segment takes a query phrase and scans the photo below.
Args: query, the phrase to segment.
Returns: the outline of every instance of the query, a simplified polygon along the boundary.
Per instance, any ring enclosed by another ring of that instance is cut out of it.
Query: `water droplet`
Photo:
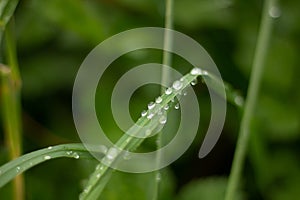
[[[281,11],[278,6],[274,6],[270,8],[269,11],[269,16],[273,18],[279,18],[281,15]]]
[[[197,84],[198,82],[197,78],[191,81],[191,85],[193,85],[193,86]]]
[[[143,112],[142,110],[141,116],[144,117],[147,115],[147,111],[145,109]]]
[[[115,148],[113,147],[109,149],[107,154],[106,157],[111,160],[113,160],[118,154],[118,150]]]
[[[155,101],[157,104],[161,103],[163,99],[161,98],[163,97],[158,96],[160,97],[157,97]]]
[[[145,136],[147,137],[151,135],[152,131],[151,129],[147,129],[145,132]]]
[[[148,113],[147,118],[148,119],[152,119],[154,117],[154,113]]]
[[[90,185],[84,189],[84,193],[88,193],[90,191],[91,187]]]
[[[156,176],[156,181],[159,181],[157,182],[161,181],[161,173],[157,173]]]
[[[206,75],[207,77],[208,73],[208,72],[204,70],[203,71],[203,75]]]
[[[204,72],[199,68],[195,67],[196,68],[193,68],[190,72],[191,75],[200,75]]]
[[[96,176],[96,178],[100,178],[101,176],[101,174],[99,172]]]
[[[180,107],[179,103],[178,103],[174,106],[174,107],[177,111]]]
[[[44,160],[50,160],[51,158],[51,156],[47,155],[45,157],[44,155]]]
[[[183,96],[186,96],[187,94],[187,92],[183,92]]]
[[[100,147],[100,152],[104,153],[105,155],[107,153],[108,149],[106,146],[102,145]]]
[[[123,159],[126,160],[130,160],[131,158],[131,156],[130,151],[129,153],[128,151],[124,153]]]
[[[81,157],[75,152],[73,155],[73,156],[75,159],[79,159]]]
[[[154,102],[150,102],[148,105],[148,109],[150,109],[150,110],[154,108],[156,104]]]
[[[164,110],[166,110],[166,112],[169,108],[169,105],[168,104],[164,106]]]
[[[164,115],[160,117],[159,122],[161,124],[166,124],[167,120],[167,117]]]
[[[66,154],[68,155],[70,155],[74,152],[72,151],[67,151]]]
[[[166,95],[170,95],[172,92],[172,88],[169,88],[165,90],[165,93]]]
[[[160,108],[157,113],[157,115],[162,115],[163,113],[163,112]]]
[[[20,172],[21,168],[22,167],[17,166],[16,169],[17,172]]]
[[[54,147],[50,146],[46,149],[50,150]]]
[[[237,105],[242,106],[244,103],[244,101],[242,97],[240,96],[236,96],[234,99],[234,101]]]
[[[183,85],[181,81],[176,80],[172,85],[172,87],[176,90],[180,90],[181,89]]]

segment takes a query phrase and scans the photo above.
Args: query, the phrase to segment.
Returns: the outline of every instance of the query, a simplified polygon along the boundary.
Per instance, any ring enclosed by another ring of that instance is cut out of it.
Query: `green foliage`
[[[193,181],[188,184],[183,188],[181,190],[176,200],[196,200],[203,199],[216,200],[220,200],[224,198],[226,188],[227,184],[227,179],[222,177],[210,177],[212,178],[208,178],[200,180]],[[242,199],[240,194],[239,193],[236,198],[233,199],[235,200]]]
[[[47,148],[32,152],[24,155],[0,167],[0,187],[1,187],[11,180],[16,176],[21,173],[43,162],[56,158],[63,157],[67,157],[76,159],[83,158],[87,158],[91,159],[92,157],[89,153],[83,146],[82,144],[66,144],[64,145],[50,146]]]
[[[23,122],[23,152],[38,153],[32,151],[46,145],[59,144],[79,141],[73,124],[70,103],[73,82],[79,66],[86,55],[93,47],[106,38],[121,31],[142,26],[164,26],[164,1],[135,0],[93,0],[89,1],[73,0],[26,0],[19,3],[14,16],[16,41],[21,75],[23,82],[22,92]],[[242,107],[237,111],[235,106],[238,98],[246,95],[261,13],[262,1],[192,0],[182,1],[174,0],[174,28],[192,37],[205,47],[220,69],[223,78],[228,83],[226,92],[228,99],[234,106],[228,106],[227,119],[221,139],[208,157],[199,161],[195,159],[210,117],[210,102],[204,85],[200,84],[195,87],[200,102],[201,118],[199,133],[194,143],[186,154],[163,173],[161,181],[162,187],[159,193],[160,199],[191,199],[195,197],[205,199],[223,199],[226,182],[226,178],[209,178],[221,175],[228,175],[230,164],[239,124]],[[262,78],[261,93],[259,93],[252,123],[250,144],[239,190],[245,190],[245,199],[283,200],[288,199],[295,200],[299,198],[300,161],[299,160],[300,106],[298,54],[300,50],[299,41],[300,0],[285,0],[279,4],[281,16],[274,20],[274,29],[270,43],[269,53],[266,57],[265,72]],[[82,160],[58,159],[37,166],[25,173],[27,189],[26,199],[75,199],[87,184],[88,178],[98,163],[94,161],[87,163]],[[101,184],[103,191],[99,199],[151,199],[155,180],[153,174],[127,174],[115,172],[107,177],[107,184]],[[151,53],[135,52],[134,56],[125,57],[115,62],[101,83],[106,89],[100,96],[105,97],[110,95],[109,90],[120,75],[120,69],[129,69],[137,64],[150,61],[161,62],[161,53]],[[96,106],[101,112],[100,123],[104,123],[109,137],[118,140],[121,132],[113,121],[108,107],[109,101],[102,102],[97,99]],[[159,94],[160,88],[150,90],[140,89],[133,98],[134,105],[130,107],[131,116],[139,116],[141,109],[152,99]],[[18,0],[0,0],[0,37],[4,35],[4,30],[16,7]],[[4,141],[3,124],[0,128],[0,164],[8,163],[9,149]],[[175,56],[172,67],[185,74],[190,66]],[[11,185],[0,188],[0,199],[11,199]],[[153,141],[145,141],[142,146],[143,150],[152,150],[156,147]],[[0,62],[5,62],[6,43],[2,38]],[[15,176],[16,172],[10,171],[9,178],[2,179],[2,173],[0,180],[6,182]],[[190,177],[182,177],[181,174],[186,171],[190,171]],[[34,158],[40,162],[44,161],[42,154]],[[63,150],[55,155],[67,156]],[[1,101],[0,113],[5,110]],[[191,170],[190,166],[198,166],[202,167]],[[223,157],[214,155],[221,151]],[[83,149],[81,158],[87,155]],[[1,100],[4,90],[0,89]],[[180,193],[174,193],[176,187]],[[210,160],[215,160],[211,165]]]

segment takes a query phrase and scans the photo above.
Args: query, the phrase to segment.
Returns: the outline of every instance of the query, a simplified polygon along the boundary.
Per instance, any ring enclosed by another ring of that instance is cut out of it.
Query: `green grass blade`
[[[82,144],[62,144],[64,145],[59,145],[38,150],[24,155],[16,159],[11,161],[0,167],[0,188],[6,184],[10,181],[15,177],[25,171],[43,162],[56,158],[66,157],[70,158],[79,159],[93,159],[93,157],[86,149]],[[102,151],[98,153],[103,153]]]
[[[253,63],[249,86],[245,107],[241,122],[238,139],[233,161],[231,172],[229,177],[229,181],[225,197],[225,200],[232,200],[236,196],[236,192],[239,183],[246,154],[247,146],[250,135],[250,131],[251,123],[255,109],[257,97],[262,77],[264,66],[264,61],[267,54],[268,46],[271,35],[272,23],[272,18],[269,14],[269,10],[277,6],[276,0],[266,0],[264,6],[256,48]]]
[[[165,0],[165,28],[168,29],[173,29],[173,21],[174,1],[172,0]],[[161,86],[162,84],[161,90],[161,94],[163,94],[164,90],[163,84],[164,85],[168,85],[172,77],[171,71],[168,70],[164,68],[162,69]],[[160,170],[157,170],[155,173],[153,197],[152,199],[154,200],[158,199],[160,184]],[[173,36],[171,32],[169,31],[165,31],[164,38],[164,49],[172,49],[173,45]],[[163,51],[163,60],[162,64],[168,66],[172,66],[172,53],[167,51]],[[162,146],[163,134],[161,131],[157,136],[156,145],[157,143],[157,149],[161,149]],[[159,151],[156,156],[156,161],[158,166],[161,162],[161,154]]]
[[[151,130],[155,129],[159,124],[159,119],[155,118],[149,119],[145,116],[138,119],[135,125],[128,130],[117,142],[115,145],[119,150],[134,151],[144,140],[144,138],[133,137],[139,134],[143,134],[141,130],[143,126],[148,125]],[[87,185],[84,190],[80,196],[80,200],[92,200],[97,199],[100,195],[103,189],[109,180],[109,178],[113,170],[108,166],[105,165],[101,162],[96,168],[92,175],[91,175]],[[153,112],[156,113],[162,108],[167,105],[186,88],[190,86],[190,83],[196,79],[199,75],[192,75],[190,73],[181,78],[183,85],[181,89],[173,92],[169,95],[165,94],[161,95],[162,101],[159,105],[155,107]],[[213,89],[217,89],[221,87],[222,82],[214,76],[208,72],[204,72],[203,76],[204,76],[206,81],[210,81],[214,83]],[[114,160],[111,161],[111,165],[115,163],[122,156],[119,154],[117,154]],[[104,163],[108,162],[106,157],[103,158]],[[231,93],[232,89],[230,88],[227,92]]]
[[[10,19],[13,15],[19,1],[20,0],[1,0],[0,3],[0,43],[1,45],[2,36],[5,29],[6,25],[10,20]]]

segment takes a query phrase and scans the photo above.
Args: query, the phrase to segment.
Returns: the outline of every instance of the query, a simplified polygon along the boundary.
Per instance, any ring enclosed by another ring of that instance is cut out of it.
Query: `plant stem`
[[[1,83],[3,95],[2,96],[3,117],[6,143],[8,147],[9,151],[9,156],[11,160],[12,160],[18,157],[22,154],[21,123],[21,107],[20,98],[21,80],[20,78],[17,60],[15,43],[12,28],[13,30],[13,21],[11,21],[5,31],[6,52],[7,56],[7,61],[10,68],[2,66],[2,71],[7,72],[2,74]],[[22,175],[18,175],[15,179],[13,183],[13,189],[14,199],[19,200],[24,199],[24,179]]]
[[[164,39],[164,44],[163,59],[162,64],[164,65],[171,66],[172,62],[172,54],[164,49],[171,49],[173,45],[173,37],[171,32],[167,30],[165,30]],[[172,29],[173,27],[173,4],[174,4],[173,0],[166,0],[165,9],[165,28],[168,29]],[[172,75],[168,69],[163,67],[162,71],[161,82],[162,87],[161,88],[161,94],[163,94],[165,89],[163,85],[170,85],[170,81],[172,77]],[[153,196],[153,200],[154,200],[158,199],[160,183],[161,178],[161,174],[160,170],[157,170],[155,174],[155,184]],[[162,133],[159,133],[157,137],[157,142],[156,140],[157,145],[157,149],[160,149],[162,146],[162,142],[163,136],[162,138]],[[161,161],[161,154],[157,152],[157,156],[156,160],[158,166]]]
[[[267,53],[268,46],[271,34],[272,24],[272,19],[269,13],[270,9],[274,8],[276,5],[276,0],[265,0],[262,16],[255,53],[253,63],[249,86],[246,99],[244,112],[242,117],[240,129],[232,167],[225,197],[225,200],[232,200],[235,198],[236,192],[240,179],[244,161],[245,159],[248,141],[250,136],[250,130],[251,122],[255,108],[259,89],[261,81],[263,71],[264,67],[264,63]]]
[[[166,0],[165,17],[165,28],[168,29],[173,29],[173,0]],[[165,31],[164,40],[164,49],[171,49],[173,45],[173,37],[171,32],[169,31]],[[169,85],[170,85],[170,81],[172,76],[170,73],[170,71],[163,67],[161,81],[162,85]],[[171,66],[172,62],[172,54],[169,52],[164,50],[163,53],[163,60],[162,64],[165,65]],[[164,87],[162,86],[161,89],[161,93],[165,92],[164,91]]]

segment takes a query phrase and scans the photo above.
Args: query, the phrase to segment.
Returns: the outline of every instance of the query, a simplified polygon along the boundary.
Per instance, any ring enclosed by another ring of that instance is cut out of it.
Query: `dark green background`
[[[28,0],[20,2],[16,11],[15,20],[18,56],[23,83],[22,96],[24,137],[24,153],[51,145],[66,143],[80,142],[73,124],[71,102],[73,83],[78,69],[85,56],[100,42],[113,35],[129,29],[148,26],[164,27],[164,1],[160,0]],[[300,95],[298,87],[300,83],[299,73],[300,29],[300,0],[281,0],[280,4],[281,16],[274,20],[274,27],[261,88],[251,130],[252,135],[240,188],[241,199],[298,200],[300,195]],[[263,3],[261,0],[175,0],[174,9],[174,28],[198,41],[209,53],[217,65],[224,79],[245,96],[253,58]],[[195,200],[200,199],[222,199],[231,165],[240,121],[240,114],[234,106],[228,104],[226,123],[220,139],[211,153],[203,159],[198,159],[197,155],[210,118],[210,101],[205,85],[199,84],[194,88],[198,95],[201,109],[201,119],[199,133],[193,144],[185,154],[163,172],[162,181],[161,199]],[[37,166],[25,173],[26,183],[26,195],[29,200],[77,199],[79,193],[94,167],[95,161],[77,161],[59,158]],[[113,120],[110,109],[109,100],[114,84],[126,71],[139,64],[154,62],[161,63],[162,52],[155,50],[143,50],[139,52],[134,52],[120,58],[106,71],[96,98],[98,114],[101,123],[111,139],[116,140],[122,133]],[[140,175],[116,173],[100,199],[115,200],[147,199],[151,198],[154,181],[152,173]],[[132,98],[130,108],[132,116],[136,119],[140,112],[161,91],[158,85],[149,85],[139,89]],[[192,67],[178,57],[174,56],[173,67],[186,74]],[[2,128],[0,136],[1,164],[7,162],[7,150],[4,145]],[[10,184],[0,190],[0,199],[9,199]],[[153,141],[148,140],[141,150],[154,150]]]

